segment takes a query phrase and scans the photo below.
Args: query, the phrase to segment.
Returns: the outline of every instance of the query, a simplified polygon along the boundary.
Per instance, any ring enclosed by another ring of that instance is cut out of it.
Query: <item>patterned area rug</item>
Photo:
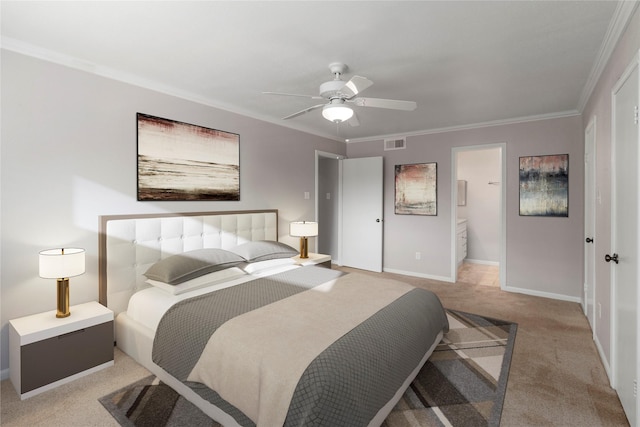
[[[383,427],[442,426],[499,426],[517,325],[509,322],[451,310],[447,310],[450,324],[450,329],[411,385],[383,424]],[[152,427],[203,426],[220,426],[197,408],[152,375],[146,378],[101,398],[100,402],[122,426]]]

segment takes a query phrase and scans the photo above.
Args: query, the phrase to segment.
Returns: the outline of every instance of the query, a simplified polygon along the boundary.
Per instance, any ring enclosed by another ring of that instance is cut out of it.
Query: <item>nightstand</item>
[[[70,307],[71,316],[64,318],[55,318],[56,310],[11,320],[9,324],[10,368],[10,379],[21,398],[24,399],[110,366],[114,365],[114,337],[113,312],[96,301]]]
[[[314,265],[331,269],[331,256],[329,255],[312,253],[308,253],[308,258],[301,259],[299,255],[293,257],[297,265],[307,266],[308,265]]]

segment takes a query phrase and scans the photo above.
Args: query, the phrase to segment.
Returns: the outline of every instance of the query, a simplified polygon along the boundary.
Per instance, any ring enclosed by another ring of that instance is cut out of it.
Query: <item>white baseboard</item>
[[[383,268],[383,271],[391,273],[404,275],[408,276],[417,277],[440,281],[453,283],[455,281],[450,277],[430,275],[419,273],[407,271],[392,269]]]
[[[509,286],[505,286],[501,289],[508,292],[519,293],[534,296],[547,298],[564,301],[573,302],[580,304],[581,302],[581,297],[573,297],[565,295],[546,292],[538,291],[528,289],[518,288]]]
[[[480,260],[466,258],[462,261],[465,263],[476,264],[484,265],[499,266],[499,262],[496,261]]]
[[[582,299],[579,297],[573,297],[565,295],[519,288],[508,286],[501,286],[501,290],[509,292],[518,293],[534,296],[547,298],[564,301],[573,302],[580,304]],[[420,273],[395,269],[383,268],[384,272],[428,279],[445,282],[454,283],[453,277],[431,275]]]
[[[610,385],[613,389],[614,383],[610,366],[608,360],[606,359],[604,351],[598,338],[597,335],[594,334],[593,338],[602,363],[606,373],[609,380]]]
[[[1,370],[0,373],[0,381],[2,381],[8,379],[10,376],[10,370],[8,367],[7,369]]]

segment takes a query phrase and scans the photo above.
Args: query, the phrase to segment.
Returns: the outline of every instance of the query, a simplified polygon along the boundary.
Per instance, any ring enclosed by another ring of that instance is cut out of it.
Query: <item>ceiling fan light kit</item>
[[[348,68],[344,63],[330,63],[329,68],[335,79],[321,84],[319,90],[319,95],[306,95],[272,92],[262,92],[266,94],[299,97],[304,97],[312,99],[327,99],[329,103],[314,105],[282,118],[285,120],[293,118],[317,109],[322,108],[322,116],[331,122],[338,123],[346,121],[354,117],[354,110],[344,103],[352,103],[359,107],[370,107],[409,111],[416,110],[416,102],[374,98],[358,98],[358,94],[372,85],[372,81],[364,77],[354,76],[347,82],[341,80],[341,76]],[[355,118],[350,122],[353,126],[357,126],[359,122]]]
[[[323,117],[328,120],[332,122],[339,123],[348,120],[352,117],[354,113],[352,109],[344,104],[340,103],[335,104],[331,103],[324,106],[322,112]]]

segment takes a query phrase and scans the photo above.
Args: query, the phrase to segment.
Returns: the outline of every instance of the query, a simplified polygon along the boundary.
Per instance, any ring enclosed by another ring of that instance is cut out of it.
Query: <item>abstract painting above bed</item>
[[[240,138],[237,134],[139,113],[137,117],[138,178],[138,201],[176,201],[195,200],[240,201]]]

